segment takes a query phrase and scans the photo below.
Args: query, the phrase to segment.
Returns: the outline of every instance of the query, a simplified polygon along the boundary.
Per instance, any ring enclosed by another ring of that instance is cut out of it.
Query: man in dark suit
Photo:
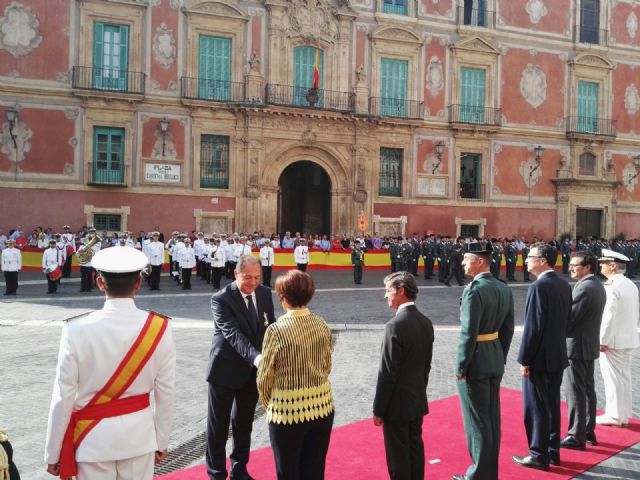
[[[373,419],[374,425],[383,427],[386,456],[389,474],[392,480],[424,480],[424,445],[422,439],[422,428],[423,418],[428,412],[426,389],[431,365],[434,336],[434,331],[431,321],[416,309],[415,302],[418,291],[415,277],[406,271],[390,274],[384,279],[385,289],[385,298],[390,308],[397,310],[396,316],[386,324],[373,409]]]
[[[578,281],[573,289],[572,314],[567,329],[567,351],[569,366],[564,372],[565,389],[569,416],[568,435],[559,444],[564,448],[584,450],[586,441],[593,445],[597,444],[595,434],[597,401],[594,380],[594,360],[599,357],[600,326],[606,301],[606,292],[604,287],[594,274],[597,264],[597,259],[587,251],[572,252],[568,267],[572,278]]]
[[[256,383],[257,367],[261,359],[261,349],[265,331],[269,324],[275,321],[271,290],[260,285],[261,263],[257,257],[248,255],[240,257],[234,271],[235,281],[214,295],[211,300],[212,311],[215,328],[208,366],[207,380],[209,384],[206,465],[210,480],[223,480],[227,478],[225,445],[227,441],[230,417],[233,425],[233,450],[230,456],[231,466],[230,478],[238,480],[252,480],[247,471],[253,418],[258,398]]]
[[[492,248],[491,243],[482,241],[469,245],[469,252],[464,254],[463,266],[466,274],[474,279],[464,290],[460,306],[460,317],[461,327],[456,366],[456,377],[469,453],[473,462],[464,475],[453,475],[454,480],[478,479],[498,480],[498,462],[501,434],[500,409],[500,385],[514,330],[514,305],[512,293],[508,286],[494,277],[490,271]]]
[[[532,244],[527,260],[528,270],[538,278],[528,289],[525,310],[524,329],[518,359],[523,380],[524,420],[529,446],[529,454],[525,456],[513,456],[513,461],[521,466],[548,471],[549,464],[560,465],[560,389],[563,371],[568,365],[566,343],[566,332],[571,313],[571,289],[567,282],[559,277],[553,270],[557,251],[555,247],[542,242]]]

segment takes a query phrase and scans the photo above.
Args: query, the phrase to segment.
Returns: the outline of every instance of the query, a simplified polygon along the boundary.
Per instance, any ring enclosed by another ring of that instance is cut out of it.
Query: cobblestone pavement
[[[21,275],[22,284],[18,298],[0,301],[0,363],[3,368],[3,378],[0,384],[0,425],[8,431],[15,449],[16,460],[25,479],[34,480],[53,478],[44,472],[42,461],[47,413],[51,392],[62,320],[76,317],[101,306],[103,300],[99,294],[80,296],[77,278],[64,282],[58,296],[43,295],[46,285],[41,274],[27,272]],[[370,418],[383,324],[392,314],[383,301],[382,278],[386,272],[366,272],[363,286],[352,285],[350,272],[312,272],[319,290],[311,307],[324,316],[335,332],[334,364],[331,378],[336,402],[335,426]],[[211,291],[198,281],[191,292],[183,292],[164,277],[161,295],[143,292],[137,301],[138,306],[172,314],[178,355],[177,408],[170,446],[171,450],[201,436],[206,422],[206,393],[205,372],[212,331],[208,304]],[[456,394],[453,372],[454,350],[458,335],[457,314],[461,287],[445,287],[438,283],[422,281],[418,305],[436,324],[436,339],[428,395],[433,400]],[[582,479],[640,479],[640,444],[636,444],[578,477]],[[520,389],[521,385],[515,358],[521,335],[521,328],[517,328],[503,383],[505,387]],[[264,418],[256,418],[252,447],[257,448],[268,445],[268,433]],[[516,305],[516,318],[521,323],[526,284],[512,284]],[[640,418],[640,383],[634,385],[634,418]],[[604,403],[602,380],[596,366],[596,377],[599,407]],[[633,377],[640,375],[640,352],[636,352],[633,359]],[[193,463],[203,463],[201,457],[193,459]]]

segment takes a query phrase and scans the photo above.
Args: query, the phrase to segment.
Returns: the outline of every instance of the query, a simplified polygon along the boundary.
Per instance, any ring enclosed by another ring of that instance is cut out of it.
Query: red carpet
[[[622,450],[640,441],[640,421],[632,420],[628,428],[597,427],[598,447],[589,447],[585,452],[561,449],[561,467],[551,467],[551,472],[542,472],[517,466],[511,460],[511,455],[526,455],[528,451],[522,416],[522,392],[503,388],[501,392],[502,405],[502,439],[500,461],[500,478],[521,480],[536,479],[569,479],[590,468]],[[327,460],[326,478],[332,480],[356,479],[377,480],[388,479],[382,434],[381,429],[374,427],[371,420],[367,419],[353,424],[334,428]],[[450,479],[451,475],[464,473],[470,462],[466,446],[459,405],[458,396],[453,396],[430,403],[430,414],[425,417],[423,427],[426,457],[426,478],[436,480]],[[271,449],[267,447],[252,452],[248,470],[257,480],[271,480],[276,478]],[[205,467],[201,465],[189,469],[158,477],[163,480],[207,480]],[[566,419],[566,405],[562,404],[563,419]],[[566,420],[563,420],[562,433],[566,433]]]

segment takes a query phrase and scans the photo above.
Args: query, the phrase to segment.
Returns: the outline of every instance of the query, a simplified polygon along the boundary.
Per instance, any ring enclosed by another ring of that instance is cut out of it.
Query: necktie
[[[258,315],[251,295],[247,295],[246,298],[248,303],[248,307],[249,315],[253,323],[252,327],[253,327],[255,331],[257,331],[258,323]]]

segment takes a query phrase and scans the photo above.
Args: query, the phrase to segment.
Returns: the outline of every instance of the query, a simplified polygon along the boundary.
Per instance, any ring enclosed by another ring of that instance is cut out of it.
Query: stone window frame
[[[380,15],[389,16],[393,18],[415,18],[416,16],[416,0],[405,0],[407,5],[407,15],[395,14],[397,13],[384,12],[384,0],[377,0],[376,5],[376,15]],[[422,0],[417,0],[418,1]]]
[[[196,231],[203,231],[203,219],[224,219],[227,224],[227,231],[223,232],[204,232],[207,233],[229,233],[234,230],[235,210],[218,211],[218,212],[209,211],[205,211],[201,209],[194,209],[194,216],[196,228]]]
[[[487,223],[487,219],[483,217],[476,219],[464,219],[460,217],[455,217],[456,233],[456,238],[460,236],[461,232],[462,225],[474,225],[478,226],[478,236],[481,238],[485,236],[485,228]]]
[[[611,32],[608,27],[609,25],[609,11],[612,7],[602,0],[598,0],[599,2],[598,36],[598,43],[584,43],[580,41],[580,30],[582,26],[582,17],[581,19],[582,4],[584,0],[576,0],[575,7],[574,43],[577,45],[586,46],[589,48],[607,48],[608,38]],[[600,43],[600,30],[607,30],[607,37],[604,45]]]
[[[336,69],[330,62],[335,57],[336,49],[334,44],[320,39],[316,42],[313,42],[307,38],[301,36],[297,36],[289,39],[285,46],[286,70],[284,78],[284,84],[293,87],[295,86],[294,57],[295,48],[305,46],[318,48],[322,51],[323,57],[323,62],[321,76],[322,90],[327,90],[332,91],[337,90],[336,86],[339,82],[337,75],[340,69]],[[281,75],[279,78],[283,79]]]
[[[88,226],[93,227],[94,215],[99,214],[120,215],[121,219],[121,231],[128,231],[128,217],[131,212],[130,206],[122,206],[118,208],[107,208],[99,207],[89,204],[84,204],[84,212],[86,217],[85,224]]]
[[[453,148],[454,162],[454,169],[452,173],[449,187],[450,189],[450,195],[452,199],[459,201],[459,194],[458,190],[460,182],[460,178],[461,158],[463,153],[473,153],[481,156],[481,174],[480,185],[484,185],[484,196],[481,201],[485,203],[490,201],[491,194],[493,186],[493,179],[490,173],[493,163],[491,144],[491,140],[473,137],[467,138],[459,138],[455,143]]]
[[[598,159],[596,155],[592,152],[585,151],[578,156],[578,176],[592,177],[596,176],[597,170]],[[583,168],[583,159],[585,160],[589,159],[591,161],[591,165],[589,166],[589,170]]]

